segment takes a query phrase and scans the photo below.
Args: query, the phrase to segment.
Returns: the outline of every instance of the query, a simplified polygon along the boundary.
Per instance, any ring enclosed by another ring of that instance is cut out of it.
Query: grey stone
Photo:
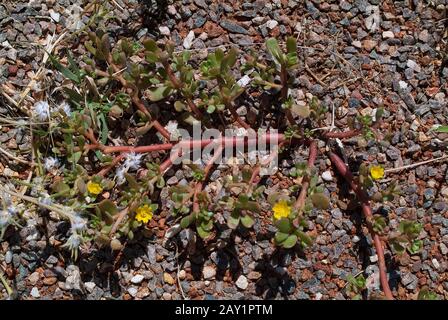
[[[85,282],[84,285],[86,289],[89,293],[92,293],[94,289],[96,286],[97,285],[93,282]]]
[[[413,36],[411,35],[405,35],[402,40],[404,45],[413,45],[415,44],[415,40]]]
[[[228,31],[233,33],[248,34],[250,34],[249,33],[246,28],[243,27],[231,21],[227,20],[224,20],[220,22],[220,26],[227,30]]]
[[[32,288],[30,293],[33,298],[39,298],[40,296],[40,295],[39,291],[37,287],[34,287]]]
[[[51,255],[47,258],[46,263],[52,265],[57,263],[58,261],[58,260],[55,256]]]
[[[207,19],[202,16],[196,16],[198,17],[193,17],[194,21],[194,25],[193,23],[194,28],[199,28],[201,27],[206,23]]]
[[[352,6],[349,2],[345,1],[341,1],[339,4],[340,8],[345,11],[351,11],[349,10],[353,7]]]
[[[329,182],[333,180],[333,178],[331,172],[332,171],[324,171],[322,174],[322,179],[325,181]]]
[[[448,253],[448,247],[443,243],[442,243],[439,245],[440,251],[443,255],[447,255]]]
[[[37,272],[33,272],[33,273],[29,275],[28,280],[29,281],[31,285],[35,285],[38,282],[40,278],[40,274]]]
[[[190,49],[192,45],[193,41],[195,37],[195,35],[193,31],[190,31],[186,37],[185,38],[183,42],[183,47],[186,49]]]
[[[338,208],[336,208],[332,210],[331,213],[333,218],[336,219],[341,219],[343,215],[340,209]]]
[[[74,265],[69,265],[66,269],[68,275],[65,282],[65,289],[68,290],[73,290],[73,289],[77,290],[82,291],[83,283],[81,279],[81,275],[80,272],[79,267],[78,267]]]
[[[331,241],[335,241],[347,233],[346,232],[345,230],[335,230],[334,232],[333,230],[331,237]]]
[[[428,31],[429,30],[424,30],[421,32],[420,33],[418,37],[420,41],[424,42],[428,42],[430,37],[430,35]]]
[[[240,275],[235,283],[235,284],[239,289],[243,290],[247,289],[248,285],[248,281],[246,277],[244,275]]]
[[[313,277],[311,278],[302,284],[302,288],[305,289],[309,289],[316,286],[320,285],[320,281],[315,277]]]
[[[405,273],[401,278],[401,283],[407,288],[411,290],[415,290],[417,287],[418,283],[418,279],[414,274],[410,273]]]
[[[5,255],[5,262],[6,264],[10,264],[11,263],[13,259],[13,255],[12,251],[8,250]]]
[[[135,297],[137,295],[138,291],[139,290],[135,287],[129,287],[127,290],[129,294],[133,297]]]
[[[203,271],[203,275],[204,279],[213,279],[215,277],[216,273],[216,269],[214,267],[210,266],[204,266]]]
[[[154,245],[153,244],[149,244],[147,248],[147,254],[150,264],[156,264],[156,250]]]
[[[390,160],[398,160],[401,156],[400,150],[392,146],[390,146],[386,151],[386,155],[388,156]]]
[[[139,284],[144,280],[144,276],[140,274],[136,274],[138,275],[133,276],[131,280],[131,283],[135,284]]]

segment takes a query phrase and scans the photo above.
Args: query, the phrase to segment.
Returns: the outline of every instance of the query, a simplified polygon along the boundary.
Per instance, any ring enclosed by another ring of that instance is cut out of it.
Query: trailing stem
[[[284,142],[279,143],[278,148],[271,153],[268,158],[263,161],[261,161],[259,165],[256,167],[252,173],[251,177],[248,184],[247,192],[249,195],[252,191],[255,185],[258,181],[256,181],[260,173],[261,167],[267,165],[271,162],[277,157],[281,147],[285,144],[286,144],[286,141],[282,141]]]
[[[118,164],[124,157],[126,153],[134,152],[135,153],[142,153],[167,150],[178,148],[177,152],[173,155],[172,155],[160,165],[160,172],[164,174],[173,163],[173,161],[181,157],[183,151],[198,148],[203,148],[212,143],[221,144],[222,147],[233,147],[245,145],[255,142],[259,139],[265,140],[266,144],[277,141],[279,146],[286,142],[284,134],[270,133],[264,134],[257,138],[239,137],[228,137],[216,139],[189,140],[185,140],[175,143],[155,144],[151,145],[134,147],[132,146],[106,146],[98,142],[94,135],[92,130],[88,129],[84,134],[85,137],[93,143],[84,146],[84,151],[95,150],[100,150],[106,154],[120,152],[121,154],[114,157],[111,164],[101,170],[98,174],[100,176],[104,176]]]
[[[131,100],[138,109],[149,118],[152,119],[152,117],[150,113],[144,104],[141,100],[138,95],[138,89],[128,83],[129,82],[120,75],[116,74],[112,75],[107,72],[97,69],[96,68],[95,73],[101,76],[110,78],[111,76],[115,79],[120,82],[123,87],[128,88],[132,90]],[[168,131],[162,126],[158,120],[153,120],[151,124],[160,134],[168,140],[170,139],[170,135]],[[119,68],[113,64],[110,64],[116,72]]]
[[[166,60],[162,62],[162,63],[167,73],[168,77],[176,90],[180,91],[182,94],[183,85],[176,76],[174,72],[171,67],[170,63]],[[191,110],[196,116],[198,119],[202,119],[203,115],[199,109],[190,97],[185,97],[187,103]]]
[[[233,119],[241,126],[246,129],[250,129],[252,127],[239,116],[231,102],[229,102],[225,104],[228,110],[229,110],[231,114]]]
[[[107,154],[109,153],[122,152],[131,152],[140,153],[157,151],[168,150],[178,147],[182,149],[187,149],[202,148],[212,143],[218,143],[225,147],[231,147],[247,145],[249,143],[253,143],[261,139],[268,143],[275,141],[279,143],[283,142],[285,138],[284,134],[274,133],[268,133],[259,136],[258,138],[240,137],[228,137],[213,139],[183,140],[177,143],[156,144],[144,146],[107,146],[100,144],[88,145],[84,146],[88,149],[97,149]]]
[[[324,137],[329,138],[349,138],[357,136],[363,133],[361,129],[354,129],[343,132],[328,132],[324,133]]]
[[[198,181],[195,187],[193,199],[193,212],[196,213],[200,211],[200,208],[198,198],[198,194],[202,191],[203,185],[203,180],[204,182],[207,178],[209,174],[211,169],[215,163],[218,158],[222,155],[223,147],[221,144],[215,151],[213,156],[211,157],[206,166],[204,170],[204,173],[202,181]]]
[[[285,67],[283,66],[282,65],[280,74],[281,82],[281,98],[282,102],[286,101],[288,97],[288,73]],[[294,125],[295,122],[291,112],[289,109],[286,109],[286,116],[291,125]]]
[[[329,156],[331,161],[335,166],[338,172],[342,175],[356,195],[361,203],[363,213],[365,217],[369,231],[373,239],[378,258],[380,281],[384,292],[387,299],[394,300],[393,295],[389,286],[387,275],[387,269],[384,254],[384,250],[379,236],[373,229],[371,222],[373,216],[368,195],[355,180],[352,173],[348,167],[339,156],[330,151]]]
[[[301,211],[305,203],[306,198],[309,185],[309,175],[306,175],[302,182],[302,186],[301,191],[294,205],[294,208]],[[310,142],[309,149],[309,155],[308,159],[307,164],[308,169],[312,169],[314,166],[315,161],[317,157],[318,150],[316,140],[315,142],[314,140]]]

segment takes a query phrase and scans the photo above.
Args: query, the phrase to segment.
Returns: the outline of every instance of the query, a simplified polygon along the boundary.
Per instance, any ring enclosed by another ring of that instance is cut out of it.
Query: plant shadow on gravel
[[[356,235],[360,240],[356,243],[355,243],[352,250],[357,256],[362,265],[362,270],[366,270],[367,266],[376,265],[370,261],[370,257],[375,255],[375,251],[369,242],[363,230],[365,224],[360,203],[356,197],[351,194],[350,188],[345,181],[341,179],[337,179],[337,186],[339,191],[338,198],[346,201],[347,205],[346,209],[340,208],[343,216],[348,217],[355,227],[356,229]],[[399,272],[397,263],[389,253],[385,253],[385,258],[389,277],[389,284],[392,290],[397,289],[401,278]],[[361,159],[348,158],[347,161],[352,172],[358,172],[362,161]],[[389,219],[387,210],[385,210],[382,205],[376,212],[376,214],[380,214],[388,221]]]
[[[88,293],[84,285],[85,282],[94,282],[97,287],[105,291],[109,290],[112,296],[116,298],[120,297],[123,292],[120,283],[120,278],[117,271],[127,265],[132,266],[135,260],[146,255],[145,249],[152,240],[136,234],[136,239],[124,247],[122,251],[114,252],[108,247],[104,247],[90,251],[82,252],[78,260],[74,261],[69,252],[51,244],[48,236],[49,232],[46,227],[47,223],[44,218],[44,223],[36,226],[39,232],[43,234],[46,242],[45,247],[37,249],[33,246],[27,247],[21,247],[21,258],[28,261],[28,268],[30,272],[34,272],[39,268],[44,267],[47,271],[46,278],[51,277],[57,278],[57,281],[65,282],[68,276],[63,269],[70,265],[74,265],[78,267],[80,272],[80,287],[71,289],[74,299],[87,299]],[[18,230],[11,226],[5,233],[4,240],[7,241],[10,247],[21,245],[21,237]],[[66,238],[70,228],[70,223],[63,221],[56,224],[56,231],[53,236],[56,241],[62,241]],[[56,256],[66,263],[63,266],[58,265],[51,267],[47,264],[47,259],[51,256]],[[14,280],[17,272],[13,268],[8,271]]]
[[[168,0],[139,0],[138,2],[142,4],[142,12],[143,26],[148,28],[150,30],[158,30],[159,23],[165,18],[167,11],[168,4]]]
[[[292,261],[296,256],[306,260],[305,254],[299,246],[294,247],[296,248],[290,249],[276,248],[272,254],[263,254],[262,259],[256,264],[255,271],[259,271],[262,275],[255,285],[255,291],[256,295],[261,296],[265,299],[275,299],[280,292],[283,299],[288,300],[290,295],[296,291],[296,282],[290,275],[288,271],[281,267],[282,261],[286,258],[287,254]]]
[[[111,252],[110,248],[105,247],[97,250],[90,254],[86,254],[80,261],[79,266],[83,282],[94,282],[100,289],[109,289],[112,296],[116,298],[120,297],[123,292],[120,283],[120,278],[118,272],[122,267],[133,266],[135,261],[140,258],[147,255],[145,248],[150,244],[150,239],[144,238],[134,240],[117,253]],[[138,239],[138,234],[135,235]]]
[[[178,262],[180,269],[188,259],[191,263],[191,274],[194,280],[202,280],[205,263],[214,254],[213,259],[216,265],[216,280],[223,281],[228,269],[233,281],[236,281],[241,274],[243,268],[238,257],[238,252],[236,251],[235,232],[232,232],[224,245],[215,248],[216,241],[210,242],[206,244],[202,239],[198,237],[193,247],[183,249],[179,253],[179,257]],[[178,239],[172,240],[171,245],[167,245],[168,248],[174,249],[175,246],[182,248],[182,241]]]

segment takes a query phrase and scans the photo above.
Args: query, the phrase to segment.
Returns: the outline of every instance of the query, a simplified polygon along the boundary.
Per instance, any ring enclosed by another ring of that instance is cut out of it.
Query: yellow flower
[[[287,203],[285,200],[280,200],[280,201],[276,203],[273,207],[274,217],[274,219],[279,220],[279,219],[288,217],[291,212],[291,208]]]
[[[103,190],[102,186],[98,183],[90,181],[87,184],[87,188],[88,192],[94,195],[96,195],[100,194]]]
[[[384,168],[380,166],[372,166],[370,169],[370,173],[372,178],[375,180],[376,180],[380,179],[384,177]]]
[[[147,204],[144,205],[139,207],[136,211],[137,214],[136,215],[135,219],[138,221],[145,223],[152,219],[153,215],[152,208]]]

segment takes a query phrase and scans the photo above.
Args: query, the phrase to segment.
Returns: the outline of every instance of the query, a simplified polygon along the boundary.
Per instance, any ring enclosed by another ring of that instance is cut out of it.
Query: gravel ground
[[[429,1],[380,1],[376,0],[332,1],[257,0],[251,1],[182,0],[170,5],[149,8],[136,1],[117,0],[109,5],[116,18],[106,21],[108,30],[115,39],[122,37],[171,39],[180,48],[196,50],[203,57],[208,48],[232,44],[244,51],[261,47],[267,37],[296,36],[301,49],[294,95],[303,100],[311,93],[328,106],[334,105],[337,112],[336,127],[344,128],[350,115],[371,113],[381,103],[385,108],[385,119],[379,131],[381,143],[371,143],[361,149],[356,140],[345,142],[345,153],[351,159],[381,164],[390,169],[444,156],[448,135],[429,131],[434,124],[447,124],[447,88],[448,66],[442,62],[447,53],[447,2],[443,0]],[[198,245],[193,255],[185,255],[190,232],[185,229],[175,237],[176,242],[163,243],[163,235],[173,225],[165,219],[166,210],[153,222],[158,231],[156,237],[128,246],[123,253],[123,264],[112,274],[114,257],[110,252],[88,248],[79,262],[74,262],[60,249],[59,231],[68,228],[67,224],[42,217],[29,219],[28,224],[15,233],[6,235],[0,247],[0,267],[20,299],[263,299],[348,299],[344,292],[347,276],[364,273],[367,279],[367,294],[379,293],[378,269],[371,239],[361,226],[361,212],[348,207],[347,187],[336,182],[336,174],[328,161],[319,157],[316,165],[324,174],[325,187],[334,207],[326,211],[316,211],[310,218],[309,233],[317,237],[312,247],[300,252],[275,249],[270,240],[260,237],[261,224],[257,223],[252,231],[241,231],[228,241],[226,249],[211,251]],[[393,256],[386,250],[390,283],[396,299],[415,299],[420,289],[426,286],[443,298],[448,298],[448,187],[447,164],[441,161],[389,173],[379,186],[396,179],[403,192],[394,201],[375,208],[387,216],[391,230],[397,229],[399,219],[416,219],[425,226],[422,235],[424,250],[416,255]],[[0,5],[0,84],[3,94],[0,98],[0,116],[19,116],[10,98],[16,102],[42,65],[43,49],[51,35],[56,37],[65,31],[74,32],[88,21],[88,17],[77,18],[85,5],[79,0],[9,1]],[[26,157],[31,140],[25,127],[3,123],[0,132],[0,147],[13,155]],[[285,158],[281,163],[281,172],[265,181],[268,188],[275,189],[292,183],[287,175],[294,162],[307,156],[305,150],[297,150],[295,159]],[[19,177],[26,179],[28,173],[22,164],[1,153],[1,181]],[[175,184],[186,175],[181,169],[168,172],[168,184]],[[43,74],[41,87],[51,80],[61,81],[60,75]],[[82,54],[73,38],[74,56]],[[167,188],[161,191],[162,205],[166,203]],[[0,284],[0,297],[6,297],[6,292]],[[27,100],[39,97],[32,94]]]

